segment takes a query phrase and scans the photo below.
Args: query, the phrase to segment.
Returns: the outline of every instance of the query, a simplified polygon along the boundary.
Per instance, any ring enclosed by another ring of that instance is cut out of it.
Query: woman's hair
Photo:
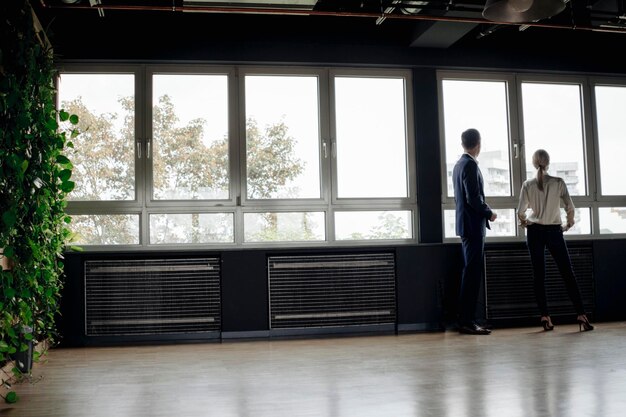
[[[537,169],[537,173],[536,177],[538,185],[539,190],[543,190],[544,179],[544,175],[550,163],[550,158],[548,152],[542,149],[538,149],[540,150],[535,151],[532,158],[533,166]]]

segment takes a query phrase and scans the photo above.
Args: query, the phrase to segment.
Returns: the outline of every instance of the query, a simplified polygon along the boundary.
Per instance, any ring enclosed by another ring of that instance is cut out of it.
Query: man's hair
[[[464,131],[461,136],[462,141],[462,145],[464,149],[469,150],[474,148],[480,143],[481,139],[480,133],[477,129],[471,128]]]

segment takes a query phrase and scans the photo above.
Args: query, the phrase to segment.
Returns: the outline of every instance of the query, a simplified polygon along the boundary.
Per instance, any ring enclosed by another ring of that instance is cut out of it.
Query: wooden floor
[[[452,332],[441,333],[312,339],[233,342],[142,347],[58,349],[49,352],[46,363],[36,364],[32,374],[37,383],[23,383],[14,387],[22,399],[15,405],[0,405],[0,416],[39,417],[177,417],[206,416],[269,417],[320,416],[325,417],[366,416],[507,417],[559,416],[626,417],[626,322],[600,323],[593,332],[579,333],[577,325],[558,326],[552,333],[533,328],[496,330],[491,336],[460,335]]]

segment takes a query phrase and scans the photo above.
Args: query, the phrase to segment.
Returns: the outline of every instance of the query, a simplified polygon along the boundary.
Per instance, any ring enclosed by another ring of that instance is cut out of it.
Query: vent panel
[[[218,258],[199,258],[195,259],[107,260],[85,261],[86,336],[92,336],[172,334],[219,331],[221,326],[220,311],[220,263]]]
[[[527,249],[503,249],[485,251],[486,273],[486,283],[487,317],[493,319],[538,317],[539,313],[533,287],[532,265]],[[594,308],[593,267],[593,253],[591,247],[570,247],[569,252],[573,267],[586,310],[592,312]],[[550,254],[546,250],[546,291],[549,309],[552,315],[574,315],[575,311],[557,267]]]
[[[270,292],[270,328],[275,329],[325,327],[364,325],[395,324],[396,319],[395,262],[393,253],[373,254],[323,255],[287,256],[274,256],[268,258],[268,264]]]

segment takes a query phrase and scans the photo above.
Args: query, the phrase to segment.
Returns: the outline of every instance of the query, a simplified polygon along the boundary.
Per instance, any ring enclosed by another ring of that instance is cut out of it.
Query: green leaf
[[[26,333],[24,336],[25,340],[29,341],[33,340],[33,336],[34,337],[32,333]]]
[[[16,221],[17,216],[15,210],[11,209],[2,214],[2,218],[4,223],[8,229],[12,228]],[[11,256],[6,251],[6,247],[4,252],[7,256]]]
[[[56,131],[58,128],[59,127],[58,124],[55,119],[49,118],[45,124],[45,125],[47,129]]]
[[[23,175],[27,170],[29,165],[29,164],[28,160],[23,160],[21,164],[21,171]]]
[[[4,294],[7,299],[11,299],[15,296],[16,292],[15,288],[7,287],[5,288],[4,289]]]
[[[70,161],[66,156],[62,155],[58,155],[56,158],[57,163],[62,164],[69,164],[70,162]]]
[[[14,250],[12,246],[6,246],[3,250],[3,255],[7,257],[7,258],[11,258],[14,257]]]
[[[64,122],[68,120],[70,116],[69,113],[63,110],[62,109],[59,113],[59,117],[60,121]]]
[[[77,115],[73,114],[69,117],[69,119],[70,123],[74,125],[78,124],[79,120],[79,117]]]
[[[5,397],[5,402],[10,404],[15,403],[17,402],[19,398],[15,392],[13,391],[11,391],[7,393]]]
[[[65,169],[61,171],[60,172],[58,176],[63,182],[68,181],[72,174],[72,170],[66,169]]]
[[[67,193],[71,192],[74,188],[75,187],[75,183],[72,181],[66,181],[61,184],[61,190]]]

